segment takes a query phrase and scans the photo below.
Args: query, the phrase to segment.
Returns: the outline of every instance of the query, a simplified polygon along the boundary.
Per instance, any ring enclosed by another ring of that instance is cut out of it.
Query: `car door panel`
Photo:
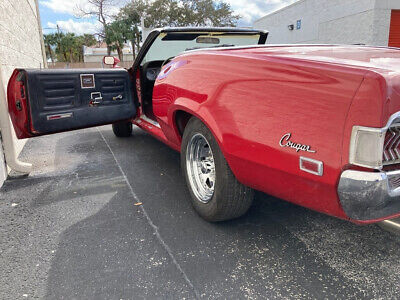
[[[8,90],[9,111],[18,138],[24,138],[64,131],[107,124],[130,119],[135,115],[135,107],[132,95],[132,83],[128,72],[124,69],[77,69],[73,70],[55,69],[19,69],[14,71],[9,83]]]

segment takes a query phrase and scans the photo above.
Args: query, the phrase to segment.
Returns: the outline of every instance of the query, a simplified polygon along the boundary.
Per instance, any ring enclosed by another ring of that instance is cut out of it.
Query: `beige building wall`
[[[37,0],[0,0],[0,70],[3,80],[3,84],[0,88],[6,88],[7,83],[10,76],[15,68],[36,68],[45,67],[46,61],[43,54],[42,39],[40,23],[40,18],[38,10],[38,4]],[[2,151],[2,147],[0,147],[0,187],[4,180],[7,169],[4,164],[4,157]],[[24,140],[17,140],[15,137],[17,154],[21,151],[26,141]],[[0,101],[7,101],[4,99],[0,99]]]
[[[84,58],[84,62],[87,63],[101,63],[103,60],[104,56],[107,56],[107,54],[104,55],[102,54],[98,55],[85,55]],[[126,62],[133,62],[133,55],[124,53],[123,56],[123,61]],[[111,53],[111,56],[118,57],[118,54],[116,53]]]

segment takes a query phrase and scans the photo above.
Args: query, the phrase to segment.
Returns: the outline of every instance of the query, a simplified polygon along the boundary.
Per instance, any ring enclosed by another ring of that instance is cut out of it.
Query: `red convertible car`
[[[238,217],[245,213],[252,203],[255,189],[317,211],[358,223],[370,223],[400,216],[400,49],[359,46],[318,45],[291,45],[265,46],[267,32],[241,29],[228,29],[168,28],[153,31],[148,37],[131,69],[39,70],[16,69],[10,80],[8,88],[9,112],[19,139],[93,126],[113,123],[114,133],[119,137],[131,136],[133,123],[181,153],[182,168],[195,210],[207,221],[220,221]]]

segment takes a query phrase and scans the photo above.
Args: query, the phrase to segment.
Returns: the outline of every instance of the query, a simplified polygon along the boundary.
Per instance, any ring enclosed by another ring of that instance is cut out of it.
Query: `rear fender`
[[[346,119],[343,135],[342,154],[342,165],[345,169],[349,164],[349,154],[351,136],[353,125],[378,128],[383,127],[387,120],[384,116],[388,114],[386,106],[384,102],[388,99],[387,90],[387,84],[385,79],[381,75],[371,71],[366,73],[362,82],[354,97]]]
[[[179,111],[183,111],[197,118],[205,124],[212,133],[218,144],[224,154],[223,137],[220,129],[210,111],[197,102],[190,99],[179,98],[175,102],[170,108],[168,114],[168,118],[169,124],[172,124],[175,136],[178,141],[180,146],[182,139],[181,134],[179,131],[176,121],[176,113]]]

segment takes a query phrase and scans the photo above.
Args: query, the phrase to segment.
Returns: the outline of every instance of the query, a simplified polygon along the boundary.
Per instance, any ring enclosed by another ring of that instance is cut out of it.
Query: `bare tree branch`
[[[101,29],[94,34],[102,39],[106,39],[106,30],[107,26],[115,17],[112,12],[114,7],[118,5],[122,0],[86,0],[86,5],[77,6],[75,12],[76,16],[82,18],[87,18],[92,17],[96,18],[101,25]]]

